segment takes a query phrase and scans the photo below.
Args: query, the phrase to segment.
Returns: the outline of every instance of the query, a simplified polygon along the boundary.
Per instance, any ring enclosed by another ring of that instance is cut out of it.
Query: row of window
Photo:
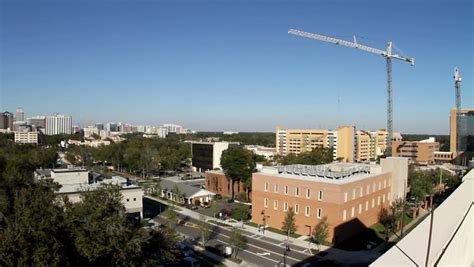
[[[383,194],[381,198],[381,196],[377,196],[377,206],[379,206],[384,203],[387,197],[387,201],[390,201],[390,194],[388,193],[387,195]],[[350,218],[353,218],[355,215],[357,206],[353,206],[351,209],[351,213]],[[347,217],[347,211],[348,210],[344,209],[342,215],[342,220],[345,221],[346,221]],[[363,207],[361,202],[358,206],[358,213],[359,215],[363,213]],[[367,212],[369,208],[369,201],[366,201],[365,204],[365,211]],[[374,208],[375,206],[375,198],[372,198],[371,203],[371,208]]]
[[[306,197],[307,199],[311,198],[311,189],[307,188],[309,189],[306,189]],[[323,200],[323,191],[321,190],[319,190],[318,195],[318,200]],[[295,190],[294,195],[296,196],[300,196],[300,191],[299,187],[295,187]],[[269,183],[267,182],[265,182],[264,191],[267,192],[269,191]],[[274,186],[274,191],[275,193],[279,193],[279,186],[280,185],[276,184]],[[288,186],[284,186],[284,194],[287,195],[289,194],[289,188]]]
[[[309,217],[311,214],[311,207],[309,206],[305,206],[305,216]],[[322,210],[321,208],[317,208],[316,212],[316,216],[319,220],[322,216]],[[273,203],[273,208],[274,210],[278,210],[279,206],[279,204],[278,200],[274,200]],[[289,206],[288,202],[284,202],[283,205],[283,211],[288,211],[289,207]],[[294,210],[295,214],[299,214],[299,204],[295,204],[294,206]],[[264,198],[264,207],[267,208],[268,208],[269,204],[269,202],[268,198]]]
[[[377,186],[376,188],[377,184],[375,181],[372,185],[372,193],[373,193],[379,190],[383,189],[387,187],[387,185],[390,186],[390,181],[389,179],[387,184],[387,180],[383,180],[383,185],[381,180],[378,183],[378,188]],[[352,200],[353,200],[364,195],[363,190],[364,192],[364,188],[361,185],[360,187],[354,188],[353,187],[352,194]],[[366,187],[366,195],[370,194],[370,185],[369,183]],[[348,200],[348,192],[345,192],[344,195],[344,202],[347,202]],[[359,192],[358,196],[356,195],[357,191]]]

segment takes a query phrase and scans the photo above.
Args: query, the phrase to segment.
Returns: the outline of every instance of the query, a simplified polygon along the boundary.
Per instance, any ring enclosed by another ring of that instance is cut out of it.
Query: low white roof
[[[463,179],[463,183],[438,207],[434,211],[430,249],[428,254],[428,243],[430,230],[431,215],[428,216],[414,229],[393,247],[369,266],[432,266],[436,265],[443,266],[473,266],[474,262],[474,208],[472,208],[474,199],[474,170],[471,170]],[[426,264],[427,253],[428,257],[428,264]]]

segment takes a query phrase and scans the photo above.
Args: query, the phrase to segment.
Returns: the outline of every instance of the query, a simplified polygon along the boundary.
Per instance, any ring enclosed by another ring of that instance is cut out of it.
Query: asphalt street
[[[247,237],[248,243],[246,248],[240,251],[238,256],[246,262],[256,266],[276,266],[280,263],[283,267],[283,263],[285,248],[285,244],[269,238],[244,231],[241,232]],[[171,224],[170,226],[180,233],[190,238],[201,241],[201,236],[198,227],[199,221],[179,214],[178,217],[182,220],[182,224]],[[224,248],[229,244],[229,238],[231,234],[232,228],[213,225],[211,229],[211,233],[207,245]],[[294,245],[290,245],[291,251],[287,252],[286,260],[286,264],[293,265],[304,261],[308,262],[309,258],[317,259],[313,256],[305,248]],[[156,211],[161,209],[161,211],[167,209],[165,205],[148,200],[145,206],[148,210],[152,209],[156,212],[147,212],[152,215],[154,220],[162,224],[169,225],[169,221],[160,217]]]

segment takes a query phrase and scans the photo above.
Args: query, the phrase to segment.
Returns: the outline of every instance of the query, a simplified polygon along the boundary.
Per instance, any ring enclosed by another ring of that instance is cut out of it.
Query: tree
[[[248,206],[244,204],[240,203],[236,206],[238,207],[232,209],[232,216],[235,220],[243,222],[242,223],[242,228],[244,224],[244,221],[248,220],[248,219],[250,215],[250,211]]]
[[[329,226],[327,221],[327,217],[325,215],[315,227],[312,234],[312,241],[317,244],[318,248],[319,251],[320,249],[320,245],[324,243],[328,237],[329,230]]]
[[[251,151],[240,148],[231,148],[223,152],[221,158],[221,164],[225,174],[231,181],[231,196],[234,200],[234,183],[237,181],[239,189],[241,181],[245,182],[250,179],[255,168],[255,163],[253,158],[253,154]]]
[[[236,259],[239,251],[239,250],[245,248],[247,245],[248,240],[247,239],[243,234],[242,236],[241,230],[237,228],[233,228],[232,231],[230,238],[230,244],[233,248],[234,256]]]
[[[205,216],[201,214],[199,218],[200,223],[199,221],[198,227],[201,237],[202,245],[205,246],[209,237],[210,237],[211,232],[211,228],[210,224],[206,222],[206,220]]]
[[[333,161],[333,148],[318,147],[313,149],[313,150],[309,152],[305,152],[298,154],[291,153],[284,157],[281,156],[277,157],[277,162],[282,165],[302,164],[309,165],[317,165],[329,163]]]
[[[290,234],[294,234],[296,232],[297,228],[295,221],[295,217],[296,215],[294,211],[293,207],[289,207],[288,211],[286,212],[282,227],[282,230],[287,233],[287,237],[289,238]]]

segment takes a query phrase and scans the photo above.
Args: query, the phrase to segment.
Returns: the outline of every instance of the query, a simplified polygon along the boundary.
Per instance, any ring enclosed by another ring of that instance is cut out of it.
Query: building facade
[[[403,157],[408,158],[410,162],[425,165],[434,164],[436,159],[435,158],[435,154],[439,149],[439,142],[436,142],[435,137],[430,138],[425,140],[419,141],[396,141],[392,143],[392,156],[397,157]]]
[[[229,148],[241,146],[239,143],[225,142],[190,142],[191,146],[192,158],[192,165],[197,171],[202,172],[215,169],[220,169],[221,167],[220,160],[223,152]]]
[[[333,159],[345,162],[363,162],[374,161],[385,153],[388,133],[385,129],[374,131],[357,130],[352,126],[342,126],[333,131],[325,129],[321,130],[307,129],[285,129],[282,127],[276,127],[276,151],[278,155],[285,156],[291,153],[297,154],[310,151],[317,147],[333,148]],[[402,138],[400,132],[394,132],[393,141],[401,141]]]
[[[404,190],[407,182],[408,160],[404,158],[393,158],[381,159],[381,165],[353,163],[335,163],[315,166],[301,165],[280,166],[275,168],[265,168],[260,172],[252,174],[252,221],[258,224],[280,229],[287,211],[292,207],[296,215],[297,234],[310,235],[315,226],[323,217],[327,218],[329,226],[329,235],[328,240],[337,243],[378,222],[379,214],[383,208],[387,208],[394,199],[404,197]]]
[[[207,190],[216,194],[219,194],[224,197],[232,197],[231,185],[232,183],[230,178],[228,178],[222,170],[213,170],[209,171],[206,171],[205,176],[205,185]],[[234,197],[235,197],[242,193],[246,193],[245,187],[243,182],[239,183],[235,182],[234,185]],[[249,199],[251,199],[251,190],[247,194]]]
[[[39,132],[15,132],[14,135],[14,139],[15,143],[26,144],[38,144],[38,140]]]
[[[70,116],[66,116],[57,114],[50,116],[46,116],[45,134],[47,135],[68,134],[72,134],[72,117]]]
[[[8,112],[2,112],[4,113],[0,113],[0,129],[7,129],[11,131],[13,131],[13,126],[14,118],[12,113]]]
[[[19,107],[16,110],[16,118],[15,116],[16,121],[25,121],[25,116],[23,108]]]
[[[460,110],[452,109],[450,113],[450,150],[454,155],[456,157],[464,152],[474,152],[474,109],[462,109]]]

